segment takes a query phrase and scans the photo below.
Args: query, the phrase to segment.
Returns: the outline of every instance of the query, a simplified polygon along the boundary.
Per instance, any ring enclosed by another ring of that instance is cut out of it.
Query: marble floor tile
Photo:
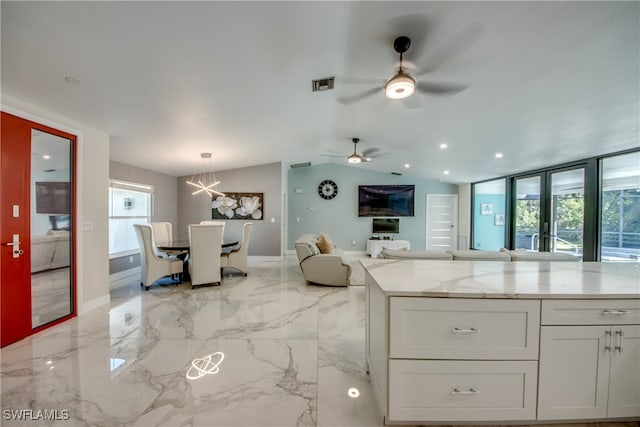
[[[260,426],[320,426],[327,427],[382,426],[382,419],[365,370],[365,286],[333,287],[311,285],[305,282],[294,255],[280,259],[251,257],[248,277],[225,272],[222,285],[192,289],[189,283],[175,284],[162,279],[148,291],[141,290],[138,278],[132,277],[130,283],[112,289],[110,304],[67,321],[0,350],[1,420],[3,426]],[[356,282],[363,282],[363,272],[358,269],[357,256],[348,256]],[[598,423],[590,427],[631,427],[632,423]]]

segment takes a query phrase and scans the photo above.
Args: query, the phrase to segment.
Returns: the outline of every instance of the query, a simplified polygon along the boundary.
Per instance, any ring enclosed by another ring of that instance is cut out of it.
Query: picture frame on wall
[[[222,196],[212,195],[212,219],[219,219],[262,220],[264,207],[264,193],[226,193]]]
[[[505,215],[503,214],[495,214],[494,220],[494,224],[497,226],[504,226],[505,224]]]
[[[480,211],[481,215],[492,215],[493,213],[493,205],[489,203],[482,203],[480,206]]]

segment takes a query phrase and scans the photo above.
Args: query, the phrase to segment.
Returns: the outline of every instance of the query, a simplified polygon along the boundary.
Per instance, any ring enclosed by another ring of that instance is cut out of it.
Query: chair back
[[[243,235],[241,245],[238,251],[241,254],[246,257],[248,254],[248,250],[251,233],[251,232],[253,224],[254,223],[248,222],[243,225]]]
[[[152,230],[151,226],[144,224],[133,224],[134,227],[139,246],[140,251],[141,269],[143,272],[147,270],[148,258],[149,254],[154,254],[151,246],[152,236]]]
[[[172,235],[172,224],[169,222],[152,222],[150,224],[153,230],[155,242],[165,242],[173,240]]]
[[[221,281],[220,260],[224,229],[224,223],[218,224],[193,224],[189,225],[189,236],[190,244],[189,267],[191,278],[192,286],[201,284],[219,282]]]

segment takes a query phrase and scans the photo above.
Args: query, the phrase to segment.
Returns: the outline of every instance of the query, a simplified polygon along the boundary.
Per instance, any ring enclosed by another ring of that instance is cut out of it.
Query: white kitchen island
[[[604,263],[383,260],[362,260],[366,278],[366,355],[371,384],[386,424],[522,423],[615,420],[640,420],[640,263]]]

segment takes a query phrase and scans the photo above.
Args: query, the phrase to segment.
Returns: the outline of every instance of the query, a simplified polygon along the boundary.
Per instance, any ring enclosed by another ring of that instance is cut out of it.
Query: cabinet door
[[[608,417],[640,417],[640,326],[612,326],[613,336],[613,347],[611,355],[611,361],[609,391]]]
[[[612,344],[613,340],[608,333],[612,327],[594,326],[552,326],[541,328],[539,372],[538,420],[603,418],[607,416],[607,409],[610,351],[606,347]]]

